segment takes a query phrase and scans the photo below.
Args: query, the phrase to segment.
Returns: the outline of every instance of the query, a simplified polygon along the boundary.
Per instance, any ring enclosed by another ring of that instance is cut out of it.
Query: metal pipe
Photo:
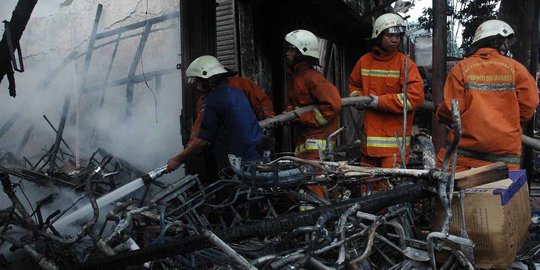
[[[48,173],[50,176],[53,172],[56,166],[56,159],[59,149],[64,130],[68,111],[69,107],[70,101],[71,100],[69,96],[66,96],[64,101],[62,113],[61,118],[58,129],[56,133],[56,138],[55,142],[52,147],[51,150],[48,161],[49,165]]]
[[[346,239],[345,230],[345,225],[348,217],[352,215],[352,214],[360,209],[360,205],[357,203],[347,209],[340,217],[337,224],[337,231],[340,235],[341,240],[342,242],[339,253],[338,258],[336,262],[339,265],[345,262],[346,251],[345,248],[345,237]]]
[[[209,230],[205,229],[202,230],[202,235],[204,235],[208,240],[219,248],[223,251],[238,263],[244,267],[245,269],[256,270],[258,269],[239,254],[222,240],[219,237]]]
[[[22,217],[27,227],[31,230],[34,235],[37,231],[37,227],[29,212],[28,212],[19,199],[16,195],[13,189],[13,186],[9,178],[9,174],[2,172],[0,175],[0,180],[3,186],[3,190],[6,194],[14,206]]]
[[[454,255],[461,264],[462,266],[466,266],[468,270],[473,270],[475,269],[471,262],[466,257],[461,251],[457,250],[451,250],[450,252]]]
[[[328,136],[326,142],[326,146],[325,155],[323,155],[321,156],[321,160],[327,155],[331,152],[330,150],[331,146],[331,142],[333,138],[343,131],[345,128],[346,127],[341,127],[332,133]],[[333,155],[332,154],[331,161],[334,161]]]
[[[50,121],[45,114],[43,117],[56,134],[58,134],[58,131]],[[70,147],[65,140],[61,136],[61,141],[71,153],[73,155],[75,155],[71,148]]]
[[[443,173],[436,171],[432,170],[410,169],[387,168],[367,167],[363,167],[359,166],[349,165],[345,163],[327,162],[320,162],[324,165],[337,167],[336,171],[342,173],[346,177],[371,176],[407,177],[426,179],[430,177],[434,177],[438,179]]]
[[[407,89],[408,81],[408,60],[409,56],[406,56],[404,63],[404,71],[403,100],[403,121],[402,140],[400,146],[401,165],[402,168],[406,168],[406,160],[405,162],[406,154],[406,141],[407,119],[407,113],[408,105],[407,107],[408,101],[408,93]]]
[[[294,253],[283,257],[279,260],[271,263],[271,268],[274,269],[281,269],[288,264],[292,263],[304,257],[306,255],[302,253]]]
[[[401,207],[389,212],[382,216],[378,216],[376,220],[367,228],[368,235],[368,239],[365,250],[360,256],[356,258],[351,260],[349,264],[353,268],[355,268],[357,263],[362,261],[368,257],[371,253],[371,250],[373,246],[377,228],[381,225],[387,223],[387,220],[392,219],[400,214],[406,210],[406,207]],[[365,228],[361,233],[367,232]]]
[[[435,255],[434,250],[435,245],[434,242],[435,239],[439,239],[456,243],[460,245],[465,245],[469,246],[474,247],[474,243],[472,240],[448,234],[449,233],[439,232],[433,232],[429,233],[426,239],[428,255],[430,259],[432,268],[433,270],[437,270]]]
[[[323,270],[334,270],[337,268],[332,267],[328,267],[318,260],[312,257],[309,257],[308,260],[309,264],[314,268],[312,269]]]
[[[260,257],[251,261],[251,264],[255,266],[256,266],[267,263],[268,262],[276,258],[278,256],[274,254],[271,255],[268,255]]]
[[[380,224],[385,221],[381,221],[371,225],[368,229],[368,239],[365,250],[364,251],[360,256],[356,258],[351,260],[349,264],[351,268],[355,268],[357,263],[364,260],[365,259],[371,254],[371,250],[373,246],[375,235],[376,230]]]

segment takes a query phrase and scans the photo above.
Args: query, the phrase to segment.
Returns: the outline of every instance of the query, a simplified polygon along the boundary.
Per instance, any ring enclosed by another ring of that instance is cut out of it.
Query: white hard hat
[[[228,72],[220,62],[213,56],[208,55],[204,55],[197,58],[187,67],[186,72],[186,76],[189,78],[198,77],[203,79],[207,79],[213,76],[220,74],[226,73]]]
[[[406,24],[403,18],[397,14],[393,13],[387,13],[378,17],[375,21],[373,27],[372,38],[377,38],[383,31],[388,29],[390,33],[404,33],[406,30]]]
[[[289,43],[297,48],[303,55],[313,57],[319,60],[319,43],[318,39],[312,32],[305,30],[295,30],[289,33],[285,36],[285,40]]]
[[[500,20],[492,19],[494,20],[489,20],[484,22],[476,29],[473,40],[473,44],[484,38],[500,35],[503,37],[508,37],[515,33],[511,26],[505,22]]]

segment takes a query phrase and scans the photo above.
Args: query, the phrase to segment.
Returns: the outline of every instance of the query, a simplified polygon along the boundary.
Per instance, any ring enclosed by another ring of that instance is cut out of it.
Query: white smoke
[[[119,86],[82,94],[77,101],[77,93],[84,64],[85,53],[92,28],[98,1],[73,1],[69,6],[59,7],[64,1],[38,1],[33,14],[47,14],[46,17],[32,17],[21,39],[22,50],[25,56],[25,73],[15,73],[17,84],[17,95],[16,99],[8,98],[7,79],[0,85],[1,104],[0,113],[0,123],[5,123],[14,112],[24,112],[5,135],[0,138],[0,147],[11,146],[17,147],[26,130],[33,123],[34,129],[28,145],[24,149],[23,156],[39,156],[54,143],[55,133],[41,116],[46,115],[57,129],[65,96],[72,97],[64,137],[73,150],[77,147],[76,109],[79,105],[81,159],[87,158],[98,147],[102,147],[114,156],[122,158],[143,170],[148,171],[165,164],[167,159],[181,150],[179,118],[181,107],[181,71],[162,76],[159,91],[155,80],[135,85],[131,118],[126,116],[126,85]],[[153,29],[165,29],[150,33],[140,62],[137,67],[136,75],[147,74],[153,71],[174,68],[179,61],[179,18],[153,25]],[[98,32],[110,30],[165,14],[178,11],[178,0],[150,1],[135,1],[120,1],[102,1],[103,9]],[[120,42],[108,81],[126,78],[139,43],[141,28],[122,34],[130,37]],[[104,82],[115,45],[113,42],[93,51],[92,58],[86,79],[86,86],[97,85]],[[73,61],[62,62],[74,51],[78,57]],[[115,39],[111,38],[97,41],[96,46]]]
[[[98,147],[146,172],[165,165],[168,159],[182,149],[179,118],[182,101],[180,71],[162,76],[159,91],[155,80],[134,85],[132,116],[126,117],[126,86],[124,85],[78,95],[85,56],[98,2],[104,4],[98,32],[103,32],[178,11],[180,1],[174,0],[147,1],[115,0],[104,1],[92,0],[39,0],[20,41],[24,58],[25,72],[15,74],[17,85],[17,98],[9,98],[7,78],[3,79],[0,85],[0,127],[16,112],[22,113],[10,129],[0,139],[0,155],[7,151],[16,153],[28,128],[33,127],[32,135],[18,158],[26,157],[33,162],[47,151],[55,141],[55,133],[43,118],[44,114],[58,128],[65,96],[70,96],[70,104],[63,138],[73,150],[80,148],[81,165],[86,166],[88,158]],[[157,70],[175,68],[180,61],[179,18],[152,26],[154,31],[149,35],[143,55],[137,67],[136,75],[147,74]],[[122,34],[130,37],[121,41],[108,80],[113,81],[126,78],[138,45],[142,28]],[[47,188],[24,184],[31,205],[51,193],[57,194],[55,201],[44,212],[45,217],[57,209],[62,209],[78,196],[69,190]],[[88,86],[104,83],[115,42],[94,50],[86,81]],[[0,7],[0,18],[9,20],[18,0],[2,0]],[[0,191],[0,210],[12,204]],[[183,170],[165,176],[162,180],[178,179],[182,174]],[[96,42],[96,46],[115,39],[115,36]],[[79,129],[77,129],[77,116],[79,120]]]

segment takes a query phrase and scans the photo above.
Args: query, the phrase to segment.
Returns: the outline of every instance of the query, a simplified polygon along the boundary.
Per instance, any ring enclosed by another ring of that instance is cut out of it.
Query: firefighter
[[[320,160],[320,152],[327,151],[332,151],[335,146],[335,140],[329,144],[331,149],[326,149],[327,145],[326,140],[330,134],[338,129],[338,123],[342,105],[341,98],[337,89],[334,85],[324,78],[320,72],[314,69],[314,66],[319,65],[319,42],[317,37],[309,31],[305,30],[296,30],[289,33],[285,36],[286,46],[286,59],[288,66],[287,94],[288,100],[288,105],[287,110],[293,110],[299,107],[303,107],[311,105],[316,105],[314,110],[297,116],[298,120],[295,124],[298,128],[298,132],[296,142],[295,155],[301,158],[315,160]],[[324,187],[310,187],[319,196],[324,196]]]
[[[248,99],[244,93],[229,83],[229,78],[232,74],[219,63],[215,57],[206,55],[195,59],[186,70],[186,75],[192,83],[196,84],[197,89],[206,93],[202,106],[201,114],[200,129],[187,147],[177,155],[169,159],[167,163],[167,172],[174,171],[190,157],[202,150],[204,146],[210,144],[218,169],[223,169],[229,167],[228,154],[233,154],[240,157],[246,161],[255,161],[261,157],[257,147],[262,141],[262,131],[258,123],[256,115],[252,108]]]
[[[266,94],[262,89],[249,79],[244,77],[233,76],[236,72],[229,71],[230,77],[227,78],[227,83],[235,89],[241,90],[247,97],[253,110],[257,117],[258,121],[275,116],[272,100]],[[192,127],[188,146],[196,138],[199,131],[202,119],[202,115],[201,113],[206,95],[203,92],[197,103],[197,115]],[[215,57],[208,55],[207,58],[216,65],[222,65]]]
[[[444,89],[444,102],[439,105],[436,115],[439,121],[446,124],[452,124],[451,99],[457,99],[462,123],[462,134],[458,149],[458,156],[456,166],[456,172],[497,162],[504,162],[512,169],[519,169],[520,159],[522,148],[522,127],[532,117],[539,100],[536,82],[523,65],[506,56],[510,55],[509,46],[514,35],[513,29],[506,23],[500,20],[488,20],[480,25],[476,30],[473,40],[473,48],[467,58],[461,61],[449,72]],[[441,148],[437,156],[439,167],[447,150]],[[454,133],[451,129],[447,138],[448,143],[453,139]]]
[[[370,96],[372,100],[365,108],[362,131],[361,158],[361,163],[372,166],[385,168],[398,167],[402,163],[396,135],[403,138],[404,106],[407,110],[406,125],[405,156],[405,164],[409,157],[412,126],[415,110],[424,102],[423,81],[416,65],[408,56],[398,50],[406,29],[405,21],[398,14],[386,13],[377,18],[374,24],[371,38],[375,40],[375,45],[370,52],[362,56],[357,62],[349,78],[349,96]],[[407,80],[407,95],[404,94],[405,77]]]

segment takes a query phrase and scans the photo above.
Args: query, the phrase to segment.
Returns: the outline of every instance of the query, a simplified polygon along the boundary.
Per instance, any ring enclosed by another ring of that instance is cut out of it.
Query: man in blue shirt
[[[226,79],[233,74],[228,71],[212,56],[201,56],[193,61],[186,70],[186,76],[195,83],[198,89],[208,93],[204,101],[201,128],[196,138],[182,151],[167,162],[167,171],[174,171],[191,156],[201,151],[204,146],[210,144],[219,170],[229,167],[228,154],[233,154],[240,157],[246,161],[254,161],[260,158],[260,154],[257,150],[257,146],[262,142],[262,131],[248,99],[243,92],[227,84]]]

